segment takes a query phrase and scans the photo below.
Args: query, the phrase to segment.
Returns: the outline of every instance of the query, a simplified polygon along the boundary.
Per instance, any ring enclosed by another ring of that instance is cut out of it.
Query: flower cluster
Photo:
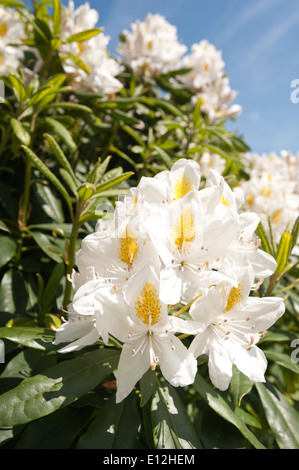
[[[140,73],[148,75],[152,75],[155,73],[165,73],[171,70],[174,70],[179,67],[181,58],[187,49],[185,45],[181,44],[178,40],[177,33],[177,28],[166,21],[164,17],[159,14],[148,14],[143,23],[139,19],[131,25],[131,32],[127,30],[123,31],[122,36],[122,42],[119,44],[118,51],[122,56],[123,63],[131,67],[134,73]]]
[[[275,153],[265,154],[248,153],[244,155],[244,161],[249,177],[249,181],[243,181],[239,184],[244,192],[246,209],[255,211],[260,217],[262,222],[267,230],[269,217],[277,243],[285,230],[289,222],[294,222],[299,215],[299,187],[298,183],[299,179],[299,154],[295,155],[287,151],[281,151],[279,155]]]
[[[231,189],[220,174],[213,170],[209,171],[205,185],[201,187],[200,166],[192,160],[179,159],[169,171],[162,171],[154,177],[143,177],[136,188],[131,188],[123,200],[118,201],[112,219],[99,221],[96,231],[85,237],[76,257],[78,272],[73,272],[72,281],[76,293],[68,309],[68,318],[56,332],[55,344],[66,343],[59,351],[68,352],[92,344],[100,338],[107,344],[110,335],[123,344],[117,372],[117,403],[125,398],[149,368],[159,367],[165,378],[174,386],[185,386],[193,383],[197,369],[197,356],[208,353],[210,379],[221,391],[229,386],[233,363],[253,381],[263,381],[267,363],[263,353],[256,344],[264,333],[284,312],[283,298],[262,298],[250,294],[259,284],[261,279],[271,275],[277,266],[274,258],[259,249],[259,240],[253,235],[260,219],[255,213],[239,211],[243,201],[242,191]],[[188,348],[179,334],[188,335],[192,339]]]
[[[22,47],[15,47],[15,45],[23,40],[24,32],[24,24],[20,17],[19,13],[12,9],[0,6],[0,74],[7,75],[9,66],[14,69],[18,69],[21,61],[24,55],[24,51]]]
[[[121,71],[121,65],[109,55],[107,48],[110,38],[101,32],[87,40],[79,42],[64,43],[60,48],[60,53],[64,60],[64,69],[73,84],[77,88],[82,88],[90,90],[94,92],[104,94],[115,93],[122,88],[122,84],[116,77]],[[74,7],[74,2],[70,0],[68,6],[62,10],[61,28],[62,27],[61,37],[64,42],[72,35],[91,29],[96,28],[99,18],[98,12],[90,7],[89,3],[84,3],[76,9]],[[81,66],[78,65],[78,60],[74,60],[74,56],[79,59]]]
[[[202,109],[209,117],[212,121],[216,119],[233,118],[239,115],[241,111],[240,105],[231,105],[236,96],[236,92],[230,88],[229,80],[224,71],[225,64],[223,60],[221,51],[217,50],[214,45],[205,40],[203,40],[199,43],[193,44],[191,49],[191,53],[183,58],[183,63],[184,67],[192,70],[187,74],[182,76],[183,82],[194,91],[193,100],[201,99]]]

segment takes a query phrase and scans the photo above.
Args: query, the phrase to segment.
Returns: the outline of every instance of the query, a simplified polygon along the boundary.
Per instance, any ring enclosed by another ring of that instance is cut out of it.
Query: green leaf
[[[263,445],[256,437],[247,427],[240,417],[234,412],[228,404],[217,391],[212,388],[198,373],[194,382],[194,386],[199,393],[202,397],[209,405],[215,412],[238,428],[239,430],[254,447],[258,449],[264,449]]]
[[[43,184],[36,182],[34,186],[35,192],[40,206],[45,213],[53,220],[59,223],[63,223],[64,217],[61,200],[55,196],[52,189],[47,184]]]
[[[15,343],[31,348],[45,351],[48,350],[55,350],[58,348],[52,344],[55,337],[55,333],[50,329],[41,328],[35,327],[0,327],[0,338],[9,340]]]
[[[144,406],[150,399],[156,387],[156,376],[155,372],[150,369],[143,375],[143,376],[140,381],[141,402],[141,406]]]
[[[92,409],[88,407],[82,408],[83,409],[67,407],[56,411],[48,416],[27,425],[25,429],[19,437],[15,446],[16,449],[70,449],[76,438],[84,428],[91,417]]]
[[[169,170],[170,169],[173,163],[173,162],[170,156],[161,148],[156,145],[152,145],[151,147],[157,152],[160,158]]]
[[[71,165],[69,161],[59,145],[53,137],[54,136],[48,135],[50,134],[44,133],[46,138],[49,143],[51,150],[55,156],[62,167],[63,168],[67,171],[72,179],[75,186],[78,186],[78,182],[74,173]]]
[[[17,313],[21,315],[25,313],[28,299],[28,295],[25,284],[23,275],[19,270],[15,269],[9,269],[4,275],[1,280],[0,297],[0,312],[9,312],[10,316],[13,313]]]
[[[134,129],[127,125],[122,125],[121,128],[127,133],[140,145],[144,148],[146,148],[146,146],[144,142],[138,134]]]
[[[16,76],[12,74],[11,73],[8,77],[8,81],[12,86],[15,95],[21,102],[24,101],[26,98],[26,89],[24,85],[20,79]]]
[[[48,168],[35,154],[32,150],[27,147],[23,145],[22,146],[22,147],[26,154],[29,159],[32,163],[46,178],[48,180],[52,183],[61,194],[64,198],[68,205],[71,215],[73,214],[72,204],[69,195],[62,184],[61,183],[57,178]]]
[[[87,430],[85,434],[79,439],[77,448],[82,449],[136,449],[138,433],[140,425],[140,419],[135,395],[132,393],[124,400],[118,404],[115,403],[115,394],[104,404],[94,420]]]
[[[66,40],[67,43],[78,42],[82,42],[87,40],[97,35],[103,31],[103,30],[98,28],[95,28],[74,34],[68,37]]]
[[[277,364],[281,365],[281,366],[290,370],[298,374],[299,374],[299,365],[293,362],[289,356],[280,352],[269,350],[264,349],[265,357],[266,355],[267,359],[272,361]]]
[[[112,157],[108,155],[102,163],[100,158],[99,158],[93,169],[90,172],[88,176],[87,181],[92,183],[96,185],[101,179],[105,173]]]
[[[229,393],[232,398],[233,402],[238,406],[240,406],[242,398],[251,391],[252,388],[254,384],[250,379],[237,369],[237,367],[233,366],[233,375],[230,384],[229,389]]]
[[[60,31],[61,17],[61,11],[60,0],[53,0],[54,5],[53,14],[53,29],[54,35],[59,35]]]
[[[293,226],[291,233],[291,239],[290,248],[290,252],[292,251],[297,242],[299,230],[299,218],[298,216]]]
[[[153,397],[151,413],[155,445],[157,449],[198,449],[202,447],[184,406],[178,394],[170,384],[166,383],[159,384]]]
[[[291,241],[292,237],[290,232],[284,232],[281,237],[277,250],[277,258],[276,256],[277,267],[274,275],[278,275],[282,273],[287,263],[289,254]]]
[[[259,237],[261,240],[262,247],[264,251],[265,251],[273,256],[271,245],[266,232],[262,223],[263,222],[260,222],[257,227],[256,232]]]
[[[0,253],[0,268],[9,262],[14,255],[16,251],[17,247],[17,245],[16,241],[12,238],[8,236],[4,235],[0,235],[0,244],[1,248]]]
[[[269,384],[256,383],[256,387],[258,392],[270,427],[279,447],[282,449],[299,449],[299,414],[294,407],[279,390]]]
[[[89,75],[90,73],[90,69],[79,57],[72,54],[68,54],[67,56],[62,57],[62,60],[66,61],[66,60],[70,59],[74,61],[77,66],[81,69],[87,74]]]
[[[53,118],[49,117],[44,117],[39,120],[39,124],[40,124],[48,128],[61,138],[68,147],[73,151],[76,149],[76,145],[73,139],[71,134],[66,128],[66,127],[57,120]]]
[[[46,311],[51,308],[50,307],[53,300],[57,295],[60,282],[62,278],[65,274],[65,268],[63,263],[58,263],[54,268],[43,292],[42,303],[44,307],[45,312]]]
[[[119,352],[112,350],[99,349],[79,356],[74,359],[66,360],[48,369],[41,374],[24,379],[17,387],[3,394],[0,398],[0,426],[13,426],[30,422],[50,414],[59,409],[64,408],[78,399],[95,387],[116,368],[119,358]]]
[[[105,182],[107,183],[100,184],[97,186],[96,193],[101,193],[99,192],[105,191],[110,188],[116,186],[127,179],[135,173],[133,172],[128,172],[121,174],[121,175],[111,179],[112,180]]]
[[[31,137],[30,135],[25,129],[22,123],[19,121],[13,118],[11,118],[11,125],[13,130],[15,134],[22,144],[29,146],[31,142]]]
[[[44,233],[35,231],[30,231],[30,233],[36,243],[40,248],[49,258],[54,260],[55,262],[60,263],[64,260],[63,259],[59,251],[59,247],[55,245],[52,241],[52,238]]]
[[[57,108],[66,109],[70,111],[77,111],[81,113],[86,113],[90,114],[92,113],[92,109],[84,105],[70,102],[64,102],[60,101],[60,102],[51,103],[51,105],[45,107],[45,109],[50,109]]]

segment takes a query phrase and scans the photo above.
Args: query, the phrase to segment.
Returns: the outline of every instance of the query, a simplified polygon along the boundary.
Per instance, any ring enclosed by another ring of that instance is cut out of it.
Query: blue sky
[[[240,132],[254,152],[262,153],[286,149],[296,153],[299,149],[299,103],[291,103],[291,81],[299,78],[299,0],[138,0],[90,0],[90,5],[100,13],[99,25],[104,27],[106,35],[110,36],[109,51],[115,53],[118,42],[118,35],[125,29],[130,29],[130,24],[137,19],[143,20],[148,13],[161,13],[171,24],[176,25],[179,39],[190,49],[193,44],[205,38],[221,50],[230,80],[231,87],[240,93],[235,101],[242,106],[243,112],[236,122],[230,122],[227,128]],[[75,0],[75,6],[80,5],[83,1]]]

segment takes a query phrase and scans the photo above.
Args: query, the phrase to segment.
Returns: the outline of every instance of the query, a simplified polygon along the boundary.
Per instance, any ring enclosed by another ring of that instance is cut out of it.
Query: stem
[[[26,225],[28,217],[28,213],[30,196],[31,174],[31,170],[32,166],[31,162],[27,159],[26,160],[25,170],[24,185],[24,190],[21,201],[20,205],[19,218],[19,225],[22,231],[26,226]]]
[[[73,221],[72,230],[70,238],[70,242],[68,250],[68,254],[66,264],[67,265],[66,272],[66,284],[63,303],[63,309],[66,310],[70,300],[72,289],[72,284],[70,280],[71,275],[73,270],[75,259],[76,243],[80,226],[79,221],[81,214],[82,206],[82,202],[78,201],[75,216]]]

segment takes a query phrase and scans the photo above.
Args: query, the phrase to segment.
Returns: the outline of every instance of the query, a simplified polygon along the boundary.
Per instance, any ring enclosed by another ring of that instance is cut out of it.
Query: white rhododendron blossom
[[[63,62],[65,72],[67,73],[71,82],[75,87],[87,89],[97,93],[106,94],[115,93],[122,88],[122,84],[116,77],[122,70],[121,65],[109,55],[107,48],[110,38],[101,32],[87,40],[75,42],[65,43],[59,48],[61,56],[65,59]],[[90,7],[89,3],[84,3],[75,10],[73,1],[69,1],[68,7],[62,10],[61,31],[62,40],[65,41],[71,36],[97,27],[99,16],[98,12]],[[73,57],[78,57],[83,66],[76,62]]]
[[[241,181],[240,186],[244,192],[245,202],[245,209],[253,211],[258,214],[266,230],[268,230],[268,219],[269,217],[275,236],[277,237],[275,241],[278,242],[282,234],[286,229],[289,222],[294,222],[299,215],[299,200],[298,171],[299,155],[295,156],[286,151],[282,151],[279,155],[275,153],[265,154],[260,155],[248,153],[244,155],[244,159],[249,177],[249,181]]]
[[[21,45],[21,40],[24,39],[25,28],[24,27],[24,22],[22,21],[18,12],[14,10],[0,6],[0,74],[5,75],[8,73],[7,68],[10,67],[14,69],[18,69],[24,56],[24,51],[22,47],[16,47],[15,44],[20,43]]]
[[[112,219],[99,221],[95,232],[85,237],[76,256],[77,271],[73,272],[72,278],[75,294],[69,308],[68,318],[57,331],[55,344],[69,342],[59,351],[66,352],[78,349],[101,339],[107,344],[109,334],[123,345],[116,374],[117,391],[116,399],[119,403],[130,393],[136,384],[149,369],[159,370],[172,386],[185,386],[193,383],[197,370],[197,355],[209,354],[209,371],[212,382],[222,390],[229,385],[233,363],[252,380],[263,381],[267,362],[262,352],[256,345],[261,336],[285,311],[282,298],[261,298],[251,295],[251,291],[257,288],[265,277],[269,277],[277,267],[273,257],[261,250],[259,240],[254,234],[260,219],[255,213],[241,211],[245,197],[239,188],[232,190],[217,171],[209,169],[203,188],[198,163],[190,159],[179,159],[170,170],[162,171],[154,177],[142,177],[136,188],[131,188],[122,201],[118,201]],[[188,349],[183,340],[186,335],[192,337]],[[189,317],[179,317],[190,308]]]
[[[123,63],[131,67],[135,73],[149,74],[156,73],[165,73],[171,70],[179,69],[181,57],[187,50],[186,46],[180,43],[177,36],[177,28],[166,21],[164,17],[159,14],[148,14],[144,21],[137,20],[135,23],[131,24],[131,31],[124,30],[122,34],[122,41],[118,47],[118,52],[121,54]]]
[[[227,390],[232,374],[232,368],[233,364],[252,381],[261,382],[265,381],[264,375],[267,366],[267,362],[263,351],[255,345],[265,333],[284,312],[283,298],[267,297],[262,298],[256,297],[248,297],[253,284],[254,274],[250,265],[245,265],[239,274],[239,282],[237,287],[229,288],[225,285],[213,286],[200,298],[196,300],[190,309],[190,314],[197,324],[201,326],[189,349],[196,357],[202,354],[209,354],[209,360],[208,364],[210,378],[213,384],[221,390]]]
[[[223,60],[221,51],[217,50],[214,45],[205,40],[203,40],[199,43],[193,44],[191,48],[191,53],[185,56],[182,61],[183,65],[186,69],[192,69],[189,73],[182,75],[181,79],[190,89],[194,91],[193,101],[201,100],[201,108],[209,117],[212,122],[216,119],[231,118],[237,117],[241,112],[241,107],[237,104],[231,105],[238,94],[229,86],[229,80],[224,71],[225,64]]]

